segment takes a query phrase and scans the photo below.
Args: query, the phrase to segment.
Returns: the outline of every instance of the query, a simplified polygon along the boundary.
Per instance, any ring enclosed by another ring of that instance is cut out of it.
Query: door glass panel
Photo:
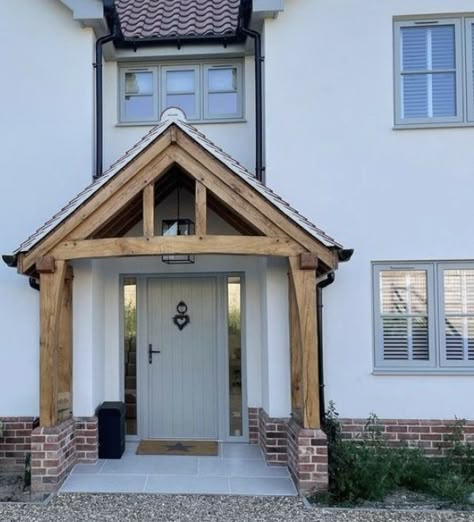
[[[123,311],[124,339],[124,381],[126,412],[126,433],[129,435],[137,435],[137,389],[136,385],[137,379],[137,359],[136,355],[137,339],[137,304],[136,299],[137,293],[136,278],[125,278],[123,285],[123,299],[124,307]]]
[[[240,277],[228,277],[227,283],[228,307],[228,335],[229,357],[229,394],[230,402],[229,406],[230,416],[230,436],[242,436],[243,432],[242,410],[242,357],[241,342],[242,338],[241,331],[241,281]]]

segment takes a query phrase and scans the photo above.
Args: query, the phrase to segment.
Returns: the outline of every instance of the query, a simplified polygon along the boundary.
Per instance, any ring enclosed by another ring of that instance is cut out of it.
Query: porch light
[[[178,184],[177,191],[177,205],[176,212],[177,218],[164,220],[162,222],[162,236],[187,236],[194,235],[195,230],[194,222],[188,218],[180,218],[180,187]],[[184,254],[174,254],[172,255],[163,255],[161,260],[165,263],[170,264],[193,264],[195,261],[195,256]]]
[[[195,228],[194,223],[191,219],[187,219],[176,218],[178,219],[164,220],[162,222],[162,236],[183,236],[194,235]],[[172,255],[163,255],[161,260],[165,263],[170,264],[193,264],[195,261],[195,256],[184,254],[174,254]]]

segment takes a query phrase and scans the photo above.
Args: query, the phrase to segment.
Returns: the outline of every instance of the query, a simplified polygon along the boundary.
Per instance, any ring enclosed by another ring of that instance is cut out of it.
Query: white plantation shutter
[[[376,365],[381,367],[430,366],[434,363],[432,351],[433,326],[430,317],[433,309],[430,292],[430,281],[432,281],[432,266],[419,265],[412,268],[381,266],[375,267],[375,301],[374,305],[376,336]]]
[[[441,354],[443,364],[447,366],[465,366],[474,365],[474,268],[459,268],[455,269],[441,268],[440,273],[440,287],[442,291],[440,298],[440,324]]]
[[[398,46],[398,100],[397,119],[399,123],[417,123],[437,121],[441,122],[460,121],[462,117],[462,102],[460,92],[461,70],[460,24],[458,20],[445,20],[431,23],[417,22],[399,22],[397,26]]]

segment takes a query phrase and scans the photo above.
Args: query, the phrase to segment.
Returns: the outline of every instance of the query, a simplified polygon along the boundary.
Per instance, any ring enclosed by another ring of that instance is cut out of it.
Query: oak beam
[[[115,238],[69,241],[60,244],[53,251],[56,259],[69,260],[88,258],[100,258],[173,254],[195,254],[252,255],[291,256],[299,253],[299,245],[292,240],[287,238],[255,236],[225,236],[212,235],[208,236],[155,236],[150,238],[138,237]]]
[[[196,180],[195,185],[195,234],[199,236],[207,234],[207,190],[203,184]]]
[[[58,359],[60,322],[61,308],[63,303],[64,283],[66,264],[64,260],[56,260],[56,269],[54,273],[40,272],[40,422],[42,426],[53,426],[57,423],[58,417],[57,401],[58,397]]]
[[[55,264],[55,260],[53,256],[47,255],[49,256],[44,256],[37,259],[36,264],[36,271],[39,273],[54,273],[56,268]]]
[[[154,183],[148,184],[143,191],[143,233],[145,237],[151,237],[155,235],[155,207],[154,203],[155,199],[154,194]]]
[[[301,373],[302,405],[303,409],[302,416],[303,428],[319,429],[321,425],[319,407],[319,381],[318,358],[317,320],[316,299],[316,272],[311,270],[301,270],[299,266],[299,257],[289,257],[290,276],[294,291],[297,313],[296,325],[300,337],[301,351]]]

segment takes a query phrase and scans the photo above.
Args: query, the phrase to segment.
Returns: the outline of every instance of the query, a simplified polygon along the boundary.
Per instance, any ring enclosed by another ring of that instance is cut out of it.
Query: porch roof
[[[152,129],[137,143],[111,166],[101,177],[89,185],[75,197],[69,203],[22,243],[14,252],[14,254],[24,253],[29,251],[44,239],[58,227],[71,215],[91,198],[115,177],[141,153],[165,133],[170,126],[175,125],[246,183],[255,190],[289,219],[307,233],[327,247],[342,248],[342,245],[320,229],[285,201],[267,186],[257,180],[255,176],[237,161],[211,141],[194,127],[182,119],[182,112],[178,111],[168,111],[168,118],[160,123]]]

